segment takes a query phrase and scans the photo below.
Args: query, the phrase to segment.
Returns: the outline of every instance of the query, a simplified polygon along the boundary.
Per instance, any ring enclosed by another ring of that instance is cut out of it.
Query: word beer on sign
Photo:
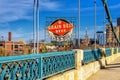
[[[62,41],[67,39],[63,39],[66,38],[68,33],[70,39],[71,36],[69,35],[73,33],[70,32],[72,31],[74,27],[72,23],[71,25],[68,21],[61,19],[57,19],[59,20],[54,21],[47,29],[49,33],[52,38],[52,39],[56,40],[56,38],[58,42],[59,41],[63,40]]]

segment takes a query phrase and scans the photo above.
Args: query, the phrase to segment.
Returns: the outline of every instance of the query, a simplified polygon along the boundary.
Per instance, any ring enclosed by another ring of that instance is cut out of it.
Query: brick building
[[[119,32],[120,30],[120,18],[117,18],[117,27],[119,27]],[[119,33],[119,40],[120,38],[120,31]]]
[[[21,41],[17,41],[19,42],[12,41],[12,33],[10,31],[8,34],[8,41],[0,41],[0,47],[4,48],[5,50],[5,55],[14,55],[23,54],[24,52],[25,43]]]
[[[111,27],[108,23],[106,26],[106,44],[109,45],[116,45],[117,43],[117,42],[111,29]],[[119,33],[120,33],[118,25],[117,27],[114,27],[114,29],[118,37],[119,37]]]

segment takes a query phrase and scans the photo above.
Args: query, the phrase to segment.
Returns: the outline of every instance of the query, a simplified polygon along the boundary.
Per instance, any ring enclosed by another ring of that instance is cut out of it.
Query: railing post
[[[105,58],[105,48],[101,48],[102,58]]]
[[[120,56],[120,48],[118,46],[118,56]]]
[[[42,62],[42,56],[40,56],[38,60],[39,68],[39,77],[40,79],[38,80],[42,80],[42,71],[43,73],[42,69],[42,65],[43,67]]]
[[[105,68],[107,63],[106,62],[105,52],[105,48],[102,48],[101,50],[102,56],[102,60],[101,58],[102,62],[102,66],[101,67],[102,69]]]
[[[114,48],[111,48],[111,53],[113,57],[114,54]]]
[[[78,49],[74,49],[76,50],[75,63],[75,67],[76,71],[75,76],[75,80],[83,80],[82,75],[82,70],[81,66],[82,68],[83,55],[83,50]]]
[[[118,51],[118,47],[116,47],[116,50],[115,59],[119,57]]]
[[[113,48],[109,48],[111,49],[111,53],[112,61],[114,61],[114,48],[112,47]]]
[[[111,51],[112,61],[116,60],[115,59],[114,48],[112,46]]]
[[[118,54],[118,47],[116,47],[116,54]]]
[[[120,47],[118,47],[118,55],[120,52]]]
[[[83,50],[76,49],[76,50],[75,63],[75,69],[79,70],[82,64],[82,63],[83,57],[82,59],[83,55],[82,57],[83,51]]]
[[[23,80],[25,80],[25,76],[24,78],[25,72],[25,67],[23,67],[22,72]],[[22,62],[23,66],[24,64],[24,59]]]

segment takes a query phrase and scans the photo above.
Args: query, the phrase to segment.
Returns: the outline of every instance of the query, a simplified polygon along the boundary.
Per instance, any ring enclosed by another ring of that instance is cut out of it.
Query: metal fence
[[[65,52],[57,52],[42,54],[31,54],[29,55],[15,56],[1,57],[0,60],[0,80],[34,80],[38,79],[41,80],[48,77],[53,75],[70,69],[75,68],[75,51],[67,51]]]
[[[112,53],[111,48],[106,48],[105,51],[105,57],[111,56]]]
[[[101,58],[102,54],[100,49],[97,49],[93,50],[84,50],[83,59],[83,64],[86,64],[93,61],[97,60]]]

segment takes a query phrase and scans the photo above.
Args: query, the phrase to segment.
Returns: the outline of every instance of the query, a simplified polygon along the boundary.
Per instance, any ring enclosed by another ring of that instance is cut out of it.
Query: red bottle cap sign
[[[63,36],[64,35],[70,31],[75,27],[67,21],[62,19],[59,19],[55,21],[46,29],[49,31],[59,36]]]

